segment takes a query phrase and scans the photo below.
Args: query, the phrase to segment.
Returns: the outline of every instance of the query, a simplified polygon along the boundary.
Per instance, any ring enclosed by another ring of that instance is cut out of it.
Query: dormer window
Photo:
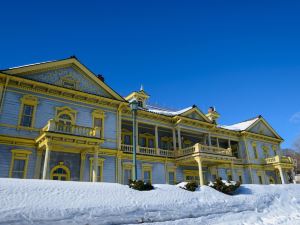
[[[139,100],[138,102],[138,106],[141,107],[143,107],[143,101]]]

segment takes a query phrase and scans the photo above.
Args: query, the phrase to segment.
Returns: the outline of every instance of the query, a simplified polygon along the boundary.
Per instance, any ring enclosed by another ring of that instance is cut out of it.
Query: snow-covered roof
[[[243,131],[245,130],[253,124],[260,118],[258,117],[256,117],[256,118],[245,121],[235,124],[226,126],[227,125],[220,125],[219,127],[230,130],[237,131]]]
[[[174,116],[179,115],[193,108],[192,106],[190,107],[185,108],[180,110],[174,111],[176,110],[171,110],[155,107],[156,106],[147,105],[147,108],[145,109],[144,110],[155,113],[164,115],[169,116]]]

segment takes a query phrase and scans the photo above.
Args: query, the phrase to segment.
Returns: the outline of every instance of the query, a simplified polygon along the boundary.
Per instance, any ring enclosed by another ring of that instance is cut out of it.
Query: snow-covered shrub
[[[178,184],[179,187],[186,190],[193,192],[198,188],[198,184],[197,183],[192,181],[193,182],[185,182]]]
[[[129,184],[128,184],[130,188],[141,191],[147,191],[152,190],[155,188],[150,184],[152,183],[145,182],[141,180],[129,180]]]
[[[213,182],[209,182],[208,185],[209,186],[225,194],[232,195],[233,195],[236,190],[240,187],[240,183],[238,180],[237,182],[233,181],[225,181],[221,179],[223,178],[218,178]]]

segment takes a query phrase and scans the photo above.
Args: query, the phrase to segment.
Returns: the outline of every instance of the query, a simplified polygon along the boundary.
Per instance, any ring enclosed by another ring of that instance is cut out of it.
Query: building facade
[[[137,125],[138,140],[137,155],[137,178],[154,183],[166,183],[173,184],[183,181],[196,181],[203,185],[217,177],[225,179],[238,180],[244,183],[264,184],[289,182],[288,175],[293,173],[293,160],[281,154],[280,144],[283,140],[264,118],[260,116],[231,126],[222,126],[218,124],[219,114],[212,107],[206,115],[195,105],[179,111],[175,111],[158,108],[147,104],[149,95],[142,89],[123,98],[105,83],[103,77],[94,74],[74,57],[66,59],[0,70],[0,177],[103,182],[114,182],[126,184],[132,175],[132,113],[128,103],[134,99],[138,100]]]

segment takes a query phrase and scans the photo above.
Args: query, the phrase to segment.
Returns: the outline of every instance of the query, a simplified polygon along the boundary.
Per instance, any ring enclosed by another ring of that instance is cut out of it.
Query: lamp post
[[[135,99],[130,102],[130,107],[132,112],[133,122],[133,167],[132,180],[137,180],[137,170],[136,159],[137,141],[137,127],[136,119],[138,107],[138,103]]]

